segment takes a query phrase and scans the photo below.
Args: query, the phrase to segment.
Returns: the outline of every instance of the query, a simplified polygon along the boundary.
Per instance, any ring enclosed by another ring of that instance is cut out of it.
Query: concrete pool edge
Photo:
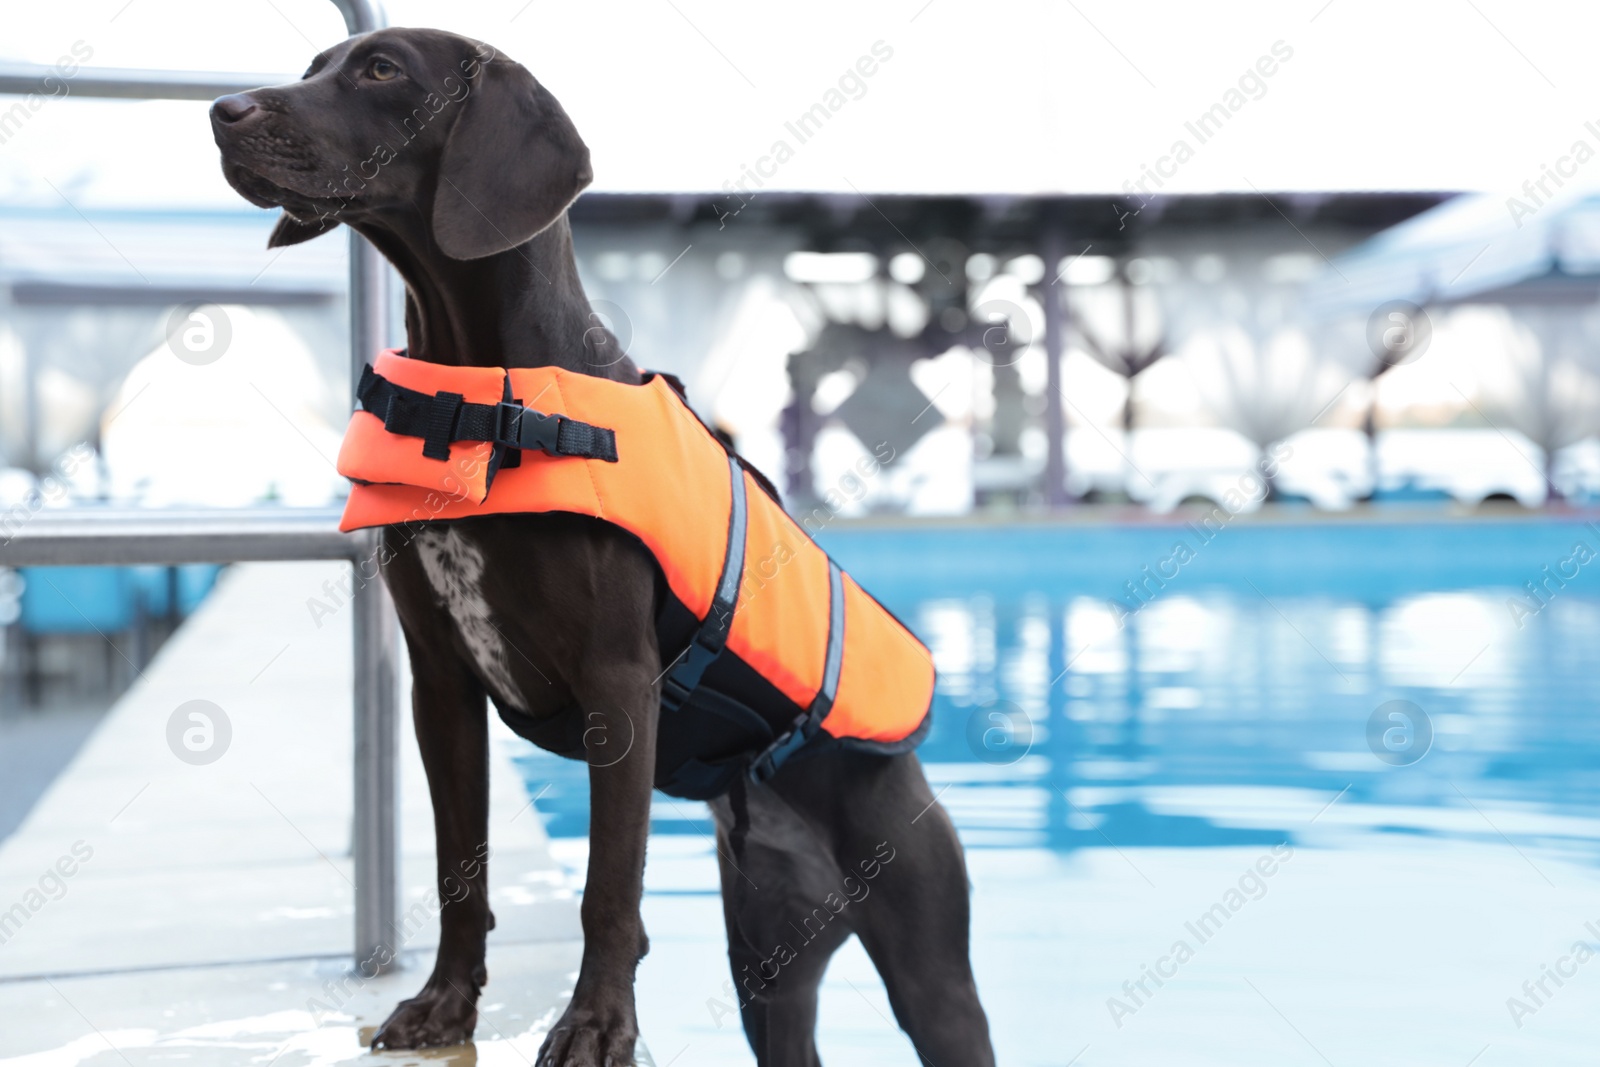
[[[1226,508],[1185,505],[1163,514],[1135,504],[1079,504],[1055,510],[985,510],[956,515],[909,516],[900,514],[850,516],[830,514],[825,530],[845,532],[906,529],[954,529],[965,528],[1119,526],[1141,527],[1180,526]],[[1511,503],[1470,507],[1462,505],[1439,506],[1359,504],[1339,511],[1318,509],[1308,505],[1275,503],[1229,513],[1231,520],[1252,524],[1311,525],[1368,524],[1397,525],[1439,523],[1500,523],[1566,521],[1583,522],[1600,521],[1600,505],[1560,505],[1531,510]]]
[[[401,741],[402,919],[407,919],[401,971],[365,981],[351,971],[349,627],[341,617],[319,626],[304,604],[345,572],[342,564],[241,564],[159,655],[0,849],[0,912],[19,904],[28,916],[7,926],[0,955],[0,1062],[74,1063],[133,1050],[136,1061],[170,1058],[179,1046],[195,1062],[238,1063],[242,1042],[269,1042],[264,1052],[301,1047],[315,1063],[339,1062],[333,1047],[366,1055],[352,1035],[375,1024],[423,982],[437,941],[437,911],[425,902],[434,880],[431,811],[408,721]],[[494,1062],[496,1043],[515,1063],[536,1053],[542,1030],[567,998],[581,949],[576,898],[555,862],[521,780],[498,742],[491,750],[491,831],[495,870],[490,893],[500,926],[490,935],[489,968],[495,982],[484,991],[479,1062]],[[190,765],[168,748],[169,719],[176,708],[197,697],[213,701],[231,720],[231,746],[209,766]],[[73,874],[39,882],[66,855]]]

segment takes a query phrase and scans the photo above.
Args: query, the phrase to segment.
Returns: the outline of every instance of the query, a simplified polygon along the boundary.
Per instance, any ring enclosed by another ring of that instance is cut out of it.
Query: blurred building
[[[577,252],[595,315],[639,364],[681,376],[697,409],[775,479],[810,524],[875,513],[949,515],[1077,502],[1133,503],[1164,512],[1189,501],[1248,511],[1269,498],[1340,509],[1356,503],[1582,499],[1600,491],[1600,379],[1596,379],[1592,200],[1543,212],[1536,227],[1497,247],[1499,223],[1481,202],[1421,192],[1135,197],[887,196],[761,192],[746,196],[588,194],[571,211]],[[0,506],[11,510],[108,500],[153,506],[335,503],[344,490],[332,464],[348,405],[345,243],[333,238],[267,251],[271,214],[252,210],[91,210],[0,208]],[[1372,325],[1395,299],[1417,306],[1426,338],[1401,359],[1385,350]],[[25,599],[14,626],[36,633]]]

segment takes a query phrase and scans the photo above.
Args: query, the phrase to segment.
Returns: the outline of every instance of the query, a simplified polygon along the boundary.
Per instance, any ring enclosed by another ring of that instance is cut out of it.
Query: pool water
[[[851,527],[829,533],[824,546],[929,644],[939,669],[933,728],[919,753],[967,848],[973,888],[973,957],[1001,1064],[1462,1063],[1577,1062],[1600,1032],[1600,937],[1600,529],[1581,517],[1454,521],[1245,521]],[[727,992],[715,862],[704,805],[656,796],[645,909],[653,950],[640,969],[640,1022],[658,1064],[752,1063]],[[865,955],[854,943],[837,956],[824,987],[819,1044],[827,1063],[916,1063]],[[587,826],[585,768],[523,747],[515,755],[560,856],[581,884]]]

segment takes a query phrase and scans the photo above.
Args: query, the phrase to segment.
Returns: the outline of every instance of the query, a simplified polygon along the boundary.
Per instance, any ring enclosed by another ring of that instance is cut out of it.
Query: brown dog
[[[472,1037],[493,918],[487,902],[487,696],[519,730],[620,715],[613,736],[634,736],[626,759],[590,753],[592,847],[581,913],[586,946],[572,1001],[544,1043],[540,1065],[631,1064],[637,1032],[632,979],[647,946],[640,905],[660,706],[659,677],[676,650],[659,649],[655,622],[663,591],[658,565],[638,541],[607,523],[571,514],[489,516],[386,530],[384,576],[393,593],[411,657],[415,727],[433,797],[439,879],[464,877],[468,891],[446,893],[437,963],[420,993],[397,1008],[374,1037],[375,1049],[457,1044]],[[406,324],[410,357],[444,364],[501,367],[554,366],[632,383],[640,373],[595,324],[576,270],[566,209],[591,178],[588,151],[561,106],[523,67],[476,42],[436,30],[388,30],[352,38],[317,56],[300,82],[219,98],[210,113],[227,180],[251,203],[285,209],[269,243],[296,244],[346,222],[381,250],[407,282]],[[992,1064],[993,1057],[968,958],[969,903],[961,847],[913,756],[839,752],[788,763],[768,782],[714,801],[729,952],[747,1035],[761,1064],[813,1064],[817,988],[831,953],[854,932],[883,976],[896,1017],[925,1061],[947,1067]],[[872,889],[804,939],[794,931],[869,868]]]

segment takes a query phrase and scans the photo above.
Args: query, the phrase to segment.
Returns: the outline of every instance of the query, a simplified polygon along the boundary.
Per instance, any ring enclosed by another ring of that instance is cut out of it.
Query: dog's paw
[[[471,1039],[476,1023],[475,990],[468,986],[431,980],[418,995],[401,1003],[373,1036],[371,1047],[373,1051],[438,1047],[462,1044]]]
[[[546,1037],[537,1060],[537,1067],[631,1067],[635,1064],[634,1053],[637,1031],[636,1019],[631,1008],[580,1007],[573,1003]]]

